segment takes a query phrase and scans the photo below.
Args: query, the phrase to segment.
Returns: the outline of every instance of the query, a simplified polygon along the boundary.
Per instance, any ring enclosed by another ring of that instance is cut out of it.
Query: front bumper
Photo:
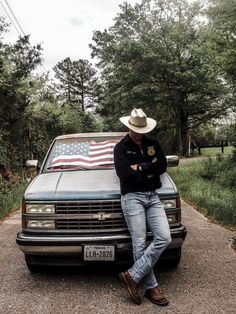
[[[119,259],[119,253],[124,253],[124,251],[132,251],[131,239],[129,234],[116,235],[82,236],[59,236],[61,235],[55,236],[56,235],[41,236],[23,233],[24,232],[19,232],[17,235],[16,241],[20,249],[24,254],[29,255],[41,255],[54,254],[58,255],[71,254],[78,254],[82,255],[83,247],[84,244],[111,244],[115,245],[116,249],[117,256]],[[186,227],[182,225],[178,227],[171,230],[172,241],[167,250],[172,249],[180,248],[184,242],[187,232]],[[147,241],[151,241],[152,236],[150,232],[147,237]]]

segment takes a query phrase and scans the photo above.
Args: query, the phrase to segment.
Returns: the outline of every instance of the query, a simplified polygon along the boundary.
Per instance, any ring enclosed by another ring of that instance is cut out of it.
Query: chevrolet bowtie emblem
[[[109,214],[104,213],[106,212],[98,212],[97,214],[93,215],[94,220],[95,219],[98,219],[99,221],[104,220],[107,218],[110,218],[111,215]]]

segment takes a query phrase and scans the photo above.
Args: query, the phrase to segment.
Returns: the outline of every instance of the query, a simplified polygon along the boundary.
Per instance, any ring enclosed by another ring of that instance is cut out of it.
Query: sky
[[[43,49],[42,54],[44,60],[43,65],[43,69],[51,72],[53,67],[59,62],[68,57],[72,60],[87,59],[92,62],[91,55],[91,50],[88,45],[92,42],[93,31],[98,30],[102,31],[107,28],[113,25],[113,20],[119,11],[119,4],[124,3],[124,0],[0,0],[0,16],[4,16],[7,22],[11,24],[8,33],[4,35],[5,42],[14,43],[22,32],[27,35],[30,35],[30,41],[32,45],[41,44]],[[125,0],[131,4],[140,3],[140,0]],[[10,16],[16,27],[11,22],[9,16]],[[14,16],[15,16],[19,24],[15,21]]]

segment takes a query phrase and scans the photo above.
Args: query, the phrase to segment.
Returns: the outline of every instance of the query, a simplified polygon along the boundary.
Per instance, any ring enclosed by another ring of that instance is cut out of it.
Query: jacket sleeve
[[[114,162],[117,175],[121,181],[131,182],[131,184],[134,180],[137,184],[139,183],[143,183],[144,179],[143,175],[139,172],[132,169],[129,161],[126,154],[124,146],[120,143],[119,143],[115,146],[114,151]]]
[[[155,161],[153,162],[149,162],[141,163],[140,165],[144,174],[160,175],[164,173],[166,171],[167,167],[167,161],[164,153],[159,143],[156,142],[155,149],[156,153],[155,154]]]

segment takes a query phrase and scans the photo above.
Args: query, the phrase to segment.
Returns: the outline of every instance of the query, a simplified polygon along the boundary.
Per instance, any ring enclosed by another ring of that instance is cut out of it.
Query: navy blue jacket
[[[146,135],[144,135],[142,139],[141,148],[132,141],[128,134],[115,146],[114,153],[114,160],[116,172],[120,180],[121,194],[125,194],[127,193],[134,192],[153,191],[161,187],[160,175],[164,173],[167,167],[167,163],[166,158],[162,149],[159,143],[154,139]],[[135,164],[139,164],[140,171],[133,170],[130,166]]]

